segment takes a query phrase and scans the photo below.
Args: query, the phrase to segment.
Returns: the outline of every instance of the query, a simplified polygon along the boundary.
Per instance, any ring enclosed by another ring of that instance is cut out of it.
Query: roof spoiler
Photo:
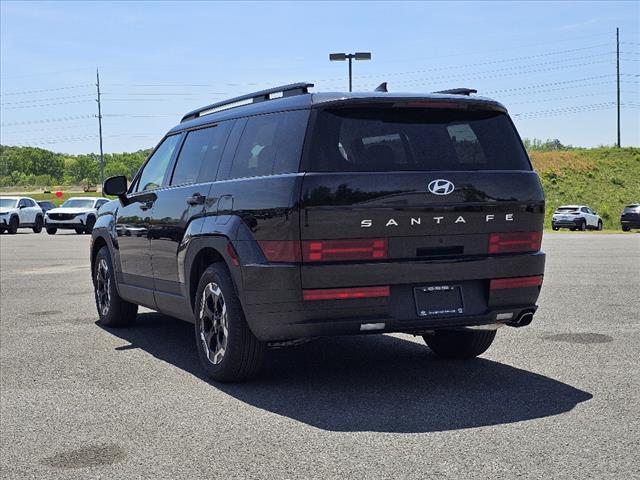
[[[453,88],[455,89],[451,89],[434,92],[434,93],[441,94],[462,95],[469,96],[472,94],[478,93],[476,89],[464,88]]]
[[[248,94],[237,97],[205,106],[187,113],[182,118],[181,123],[209,114],[228,109],[278,98],[305,94],[309,93],[308,89],[315,85],[311,83],[301,82],[277,87]]]

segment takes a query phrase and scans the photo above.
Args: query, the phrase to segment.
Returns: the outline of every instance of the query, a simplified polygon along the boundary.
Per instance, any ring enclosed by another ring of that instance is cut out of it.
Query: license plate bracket
[[[464,314],[464,302],[462,293],[462,289],[460,285],[433,285],[429,286],[414,287],[414,293],[417,315],[420,317],[432,317],[455,316]]]

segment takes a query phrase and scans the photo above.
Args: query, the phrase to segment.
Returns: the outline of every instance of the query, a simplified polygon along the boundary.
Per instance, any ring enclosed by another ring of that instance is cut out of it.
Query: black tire
[[[55,235],[57,231],[57,228],[53,227],[48,227],[47,226],[46,231],[49,235]]]
[[[43,228],[43,220],[42,216],[37,216],[36,219],[35,224],[32,228],[34,233],[41,233],[41,232]]]
[[[125,327],[131,325],[135,320],[137,315],[138,305],[123,300],[118,294],[116,285],[115,274],[109,252],[107,247],[103,246],[99,251],[94,262],[92,275],[94,287],[94,295],[100,324],[109,327]]]
[[[5,230],[5,227],[0,227],[0,234],[4,234]]]
[[[557,231],[559,230],[559,227],[554,226],[553,225],[552,230]]]
[[[603,225],[602,221],[599,220],[597,225],[597,229],[598,231],[602,231],[603,227]]]
[[[10,234],[16,234],[19,227],[19,221],[18,217],[14,216],[10,220],[8,228],[7,227],[7,232]]]
[[[586,222],[585,220],[582,220],[578,228],[579,228],[580,231],[586,231],[587,227]]]
[[[485,352],[491,346],[496,334],[496,330],[479,330],[475,331],[455,330],[436,330],[434,334],[423,336],[425,342],[434,353],[441,357],[453,359],[467,359],[475,357]]]
[[[95,217],[91,216],[89,216],[87,220],[87,221],[86,225],[84,229],[84,233],[89,234],[91,234],[96,221]]]
[[[631,230],[632,229],[628,226],[622,226],[622,230],[625,232],[627,232]]]
[[[194,304],[196,346],[201,363],[206,373],[211,379],[221,382],[237,382],[247,380],[255,376],[259,372],[266,349],[266,344],[257,339],[247,324],[240,302],[236,294],[231,276],[223,263],[215,263],[208,267],[202,275],[199,282]]]
[[[82,227],[79,227],[75,228],[76,235],[77,234],[83,234],[84,232],[84,228]]]

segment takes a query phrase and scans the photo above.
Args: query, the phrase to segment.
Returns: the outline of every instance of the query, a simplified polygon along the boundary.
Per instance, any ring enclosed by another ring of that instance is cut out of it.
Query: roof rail
[[[453,88],[455,89],[451,89],[440,91],[439,91],[433,93],[443,94],[462,95],[469,96],[472,94],[478,93],[476,89],[464,88]]]
[[[311,83],[300,82],[272,88],[244,95],[206,106],[189,112],[183,116],[181,123],[197,118],[201,116],[232,108],[268,100],[275,98],[285,97],[304,94],[308,93],[308,89],[315,85]]]

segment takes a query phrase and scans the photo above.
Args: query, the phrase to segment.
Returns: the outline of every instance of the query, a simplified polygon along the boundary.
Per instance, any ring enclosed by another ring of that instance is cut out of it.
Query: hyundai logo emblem
[[[455,188],[454,184],[450,181],[443,179],[437,179],[432,181],[428,185],[428,190],[432,193],[436,195],[447,195],[453,192]]]

